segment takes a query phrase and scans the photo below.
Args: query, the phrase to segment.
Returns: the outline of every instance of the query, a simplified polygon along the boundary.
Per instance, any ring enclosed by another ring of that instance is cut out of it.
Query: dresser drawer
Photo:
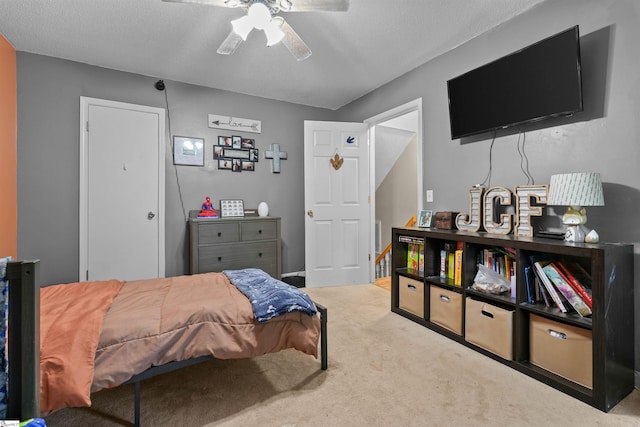
[[[277,223],[274,221],[253,221],[242,223],[241,228],[241,241],[263,240],[274,239],[277,237]]]
[[[239,243],[224,245],[202,246],[199,248],[198,261],[198,272],[202,273],[206,272],[221,271],[227,269],[258,268],[262,269],[273,275],[277,275],[277,271],[274,266],[277,266],[277,246],[276,241],[271,241],[267,242],[260,242],[239,244]]]
[[[238,242],[240,239],[239,223],[205,223],[199,224],[198,233],[198,241],[199,245],[214,244],[233,242]]]

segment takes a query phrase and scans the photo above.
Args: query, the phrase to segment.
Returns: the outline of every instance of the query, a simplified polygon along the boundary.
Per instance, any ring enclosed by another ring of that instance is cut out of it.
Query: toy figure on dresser
[[[206,196],[205,202],[202,203],[200,214],[199,212],[198,217],[218,218],[218,213],[216,209],[214,208],[209,196]]]
[[[565,236],[565,241],[572,242],[578,242],[597,243],[599,240],[599,236],[595,230],[588,231],[588,229],[582,224],[585,224],[587,219],[586,216],[586,209],[569,206],[562,219],[563,223],[568,226]]]

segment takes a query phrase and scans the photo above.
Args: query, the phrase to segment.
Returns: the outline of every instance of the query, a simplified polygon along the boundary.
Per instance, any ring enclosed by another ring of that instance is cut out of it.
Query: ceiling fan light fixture
[[[280,9],[286,12],[290,10],[292,6],[292,4],[290,0],[281,0],[280,3]]]
[[[285,35],[284,31],[277,24],[271,21],[264,27],[264,32],[266,36],[267,40],[267,46],[272,46],[278,43],[282,40]]]
[[[248,11],[248,15],[254,28],[259,29],[264,29],[271,21],[272,17],[270,12],[266,5],[262,3],[253,3],[250,7]]]
[[[238,19],[231,21],[232,27],[234,32],[238,34],[242,39],[244,41],[246,41],[247,37],[254,27],[252,23],[251,18],[247,15]]]

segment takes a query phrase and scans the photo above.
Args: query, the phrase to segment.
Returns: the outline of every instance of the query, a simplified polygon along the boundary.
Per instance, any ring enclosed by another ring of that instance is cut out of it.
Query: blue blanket
[[[317,311],[315,306],[310,297],[295,287],[276,279],[259,269],[251,268],[238,270],[224,270],[223,272],[236,287],[250,300],[256,319],[260,322],[264,322],[270,319],[295,310],[304,312],[310,315],[315,315]]]

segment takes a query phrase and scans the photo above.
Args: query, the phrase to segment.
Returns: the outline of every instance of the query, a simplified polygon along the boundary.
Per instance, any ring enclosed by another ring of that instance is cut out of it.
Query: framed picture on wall
[[[173,136],[173,143],[174,165],[204,166],[204,139],[200,138],[177,136]]]
[[[223,146],[232,147],[232,138],[228,136],[218,136],[218,144],[219,146]]]
[[[431,210],[421,210],[419,211],[418,220],[418,227],[427,228],[431,227],[432,221],[433,211]]]

